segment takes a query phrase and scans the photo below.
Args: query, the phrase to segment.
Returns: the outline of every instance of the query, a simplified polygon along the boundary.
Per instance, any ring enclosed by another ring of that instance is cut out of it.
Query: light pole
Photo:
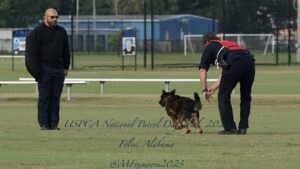
[[[215,8],[215,0],[213,0],[212,9],[213,7],[212,12],[213,19],[212,28],[212,32],[216,32],[215,27],[215,19],[216,15]]]
[[[144,0],[144,68],[148,67],[147,66],[147,0]]]
[[[291,65],[291,16],[292,4],[291,0],[289,0],[288,3],[288,65]]]
[[[298,2],[297,5],[297,62],[300,62],[300,9],[299,11],[300,7],[300,2]]]
[[[153,6],[153,0],[150,0],[150,9],[151,13],[150,11],[151,15],[151,69],[154,70],[154,21]]]
[[[93,31],[97,30],[96,29],[96,2],[97,1],[93,0]]]
[[[223,12],[222,10],[223,14],[223,21],[222,25],[223,29],[222,27],[223,31],[222,29],[223,33],[223,40],[227,39],[226,38],[226,35],[225,34],[227,30],[227,25],[226,21],[227,23],[226,15],[226,11],[227,13],[226,8],[227,0],[223,0]]]
[[[71,67],[72,71],[74,68],[74,15],[73,17],[74,13],[74,8],[75,4],[74,1],[76,0],[72,0],[71,3],[70,13],[71,15]]]
[[[118,15],[118,0],[115,0],[115,15]]]

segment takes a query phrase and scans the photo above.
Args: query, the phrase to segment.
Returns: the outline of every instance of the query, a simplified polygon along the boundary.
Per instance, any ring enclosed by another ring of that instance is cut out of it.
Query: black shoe
[[[248,134],[247,133],[247,129],[238,129],[237,134],[244,135]]]
[[[61,129],[57,127],[54,127],[49,130],[61,130]]]
[[[224,130],[217,133],[220,135],[233,135],[237,134],[237,130],[235,129],[227,129],[229,130]]]
[[[50,130],[50,128],[46,126],[42,126],[41,125],[40,130]]]

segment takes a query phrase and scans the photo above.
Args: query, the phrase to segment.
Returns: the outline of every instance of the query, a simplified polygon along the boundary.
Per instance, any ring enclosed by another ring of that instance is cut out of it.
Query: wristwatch
[[[202,90],[202,93],[207,92],[209,90],[206,88]]]

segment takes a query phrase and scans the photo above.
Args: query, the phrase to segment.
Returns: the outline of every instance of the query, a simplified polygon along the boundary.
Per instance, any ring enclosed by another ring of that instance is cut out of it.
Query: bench
[[[74,84],[88,84],[88,82],[80,80],[70,81],[72,80],[65,80],[64,83],[67,87],[67,99],[65,100],[70,101],[72,99],[71,96],[71,89]],[[0,81],[0,88],[3,85],[21,85],[32,84],[36,84],[37,86],[37,81],[36,83],[33,78],[30,78],[25,81],[19,80],[21,81]],[[36,93],[38,93],[37,87],[36,88]]]
[[[165,86],[165,91],[169,91],[169,86],[171,82],[200,82],[200,80],[198,79],[120,79],[106,78],[100,79],[94,78],[90,79],[84,78],[70,78],[70,80],[83,80],[91,82],[99,82],[100,84],[100,94],[103,95],[104,93],[104,86],[105,82],[163,82]],[[207,79],[208,82],[213,82],[217,81],[217,79]]]
[[[104,86],[105,82],[163,82],[165,85],[165,91],[169,91],[169,86],[171,82],[200,82],[200,80],[198,79],[130,79],[112,78],[66,78],[66,80],[78,81],[95,82],[99,82],[100,84],[100,94],[103,95],[104,93]],[[34,80],[31,78],[19,78],[19,80]],[[208,82],[213,82],[217,81],[217,79],[207,79]]]

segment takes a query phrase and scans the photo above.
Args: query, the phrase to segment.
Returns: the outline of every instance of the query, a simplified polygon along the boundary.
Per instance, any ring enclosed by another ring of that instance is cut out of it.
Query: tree
[[[74,1],[75,4],[76,0],[62,0],[59,2],[58,9],[59,16],[60,15],[70,15],[71,13],[72,5],[72,1]]]
[[[8,21],[11,19],[11,15],[9,15],[10,11],[9,12],[9,7],[11,6],[10,2],[11,4],[10,0],[2,0],[0,3],[0,11],[1,15],[0,20],[0,27],[6,27],[7,24],[8,26]]]
[[[143,1],[139,0],[128,0],[124,1],[124,0],[122,1],[117,1],[119,2],[118,4],[118,8],[119,14],[124,14],[128,15],[135,14],[139,14],[143,11],[140,10],[144,8],[141,8],[143,4]]]
[[[288,6],[289,1],[275,0],[263,0],[265,1],[257,0],[250,0],[252,1],[244,0],[222,0],[225,4],[225,8],[222,5],[218,10],[222,11],[225,9],[225,16],[226,15],[225,19],[220,16],[221,13],[218,13],[218,17],[220,18],[221,30],[227,33],[271,33],[277,25],[279,29],[286,28],[288,24],[287,22],[288,18]],[[294,9],[292,12],[292,19],[295,24],[296,18],[296,13]]]
[[[46,0],[42,1],[38,0],[24,0],[20,1],[12,0],[2,0],[0,6],[0,14],[1,12],[0,25],[2,27],[27,27],[34,24],[38,23],[42,19],[44,12],[47,8],[52,7],[56,8],[58,3],[57,4],[58,0]]]
[[[214,18],[219,21],[219,31],[227,33],[271,33],[277,25],[279,29],[287,28],[288,24],[289,6],[289,0],[205,0],[153,0],[153,10],[155,15],[184,14],[192,14],[205,17]],[[1,15],[0,20],[0,27],[31,27],[43,20],[42,19],[45,9],[52,7],[58,10],[59,15],[69,15],[72,1],[76,2],[76,0],[0,0],[0,11]],[[146,1],[148,14],[150,14],[150,0],[96,0],[96,15],[115,15],[117,9],[119,15],[142,15],[144,8],[144,1]],[[93,15],[93,0],[79,0],[80,4],[79,13],[81,15]],[[292,27],[296,30],[296,10],[292,10]]]

